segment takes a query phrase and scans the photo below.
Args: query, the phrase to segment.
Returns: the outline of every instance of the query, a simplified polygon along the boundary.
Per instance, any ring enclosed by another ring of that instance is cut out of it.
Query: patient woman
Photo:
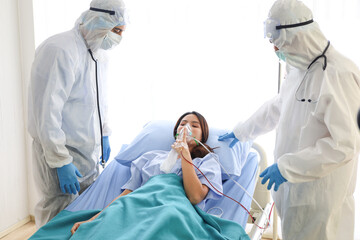
[[[180,132],[184,127],[184,133],[182,138],[176,140],[172,147],[178,154],[179,158],[170,172],[174,173],[183,178],[183,185],[185,193],[191,204],[196,205],[203,209],[207,199],[215,199],[221,196],[213,187],[222,192],[221,167],[213,157],[198,141],[205,143],[209,135],[209,129],[206,120],[200,113],[194,111],[185,113],[178,120],[173,131],[175,139]],[[121,188],[125,190],[107,206],[116,200],[121,197],[131,193],[146,183],[150,177],[165,173],[160,170],[161,163],[167,159],[169,152],[157,150],[146,153],[131,163],[131,176],[128,182]],[[70,232],[74,234],[81,224],[92,221],[98,217],[106,208],[105,209],[86,221],[75,223]],[[188,131],[185,127],[186,124],[190,124],[192,133],[191,138],[187,138]],[[193,163],[206,177],[206,178],[192,165]],[[213,149],[206,145],[206,146],[212,153]]]

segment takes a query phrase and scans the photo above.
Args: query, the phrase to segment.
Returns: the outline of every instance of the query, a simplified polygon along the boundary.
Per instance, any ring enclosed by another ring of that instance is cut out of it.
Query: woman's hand
[[[190,150],[197,146],[198,145],[194,138],[187,138],[187,143]]]
[[[188,130],[185,127],[184,130],[183,135],[181,139],[177,139],[172,146],[173,149],[181,156],[182,151],[185,150],[189,151],[189,147],[187,141]]]
[[[80,225],[84,223],[91,222],[92,221],[90,218],[89,220],[78,222],[76,222],[73,226],[71,230],[71,234],[74,234],[80,226]]]

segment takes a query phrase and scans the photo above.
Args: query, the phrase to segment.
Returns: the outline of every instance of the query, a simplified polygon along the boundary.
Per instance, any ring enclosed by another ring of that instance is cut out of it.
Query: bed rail
[[[270,203],[270,191],[266,189],[266,185],[261,184],[261,180],[258,175],[268,166],[266,154],[265,150],[257,143],[254,142],[252,147],[259,156],[259,166],[257,172],[256,184],[254,193],[253,198],[258,202],[262,209],[253,201],[251,205],[251,209],[250,212],[254,218],[256,224],[261,227],[265,227],[267,223],[266,219],[267,219],[270,213],[271,209],[272,203]],[[278,239],[277,228],[277,215],[275,207],[272,210],[272,235],[266,233],[271,231],[266,231],[266,229],[261,229],[255,225],[249,216],[248,223],[247,232],[251,240],[260,240],[263,235],[268,238]]]

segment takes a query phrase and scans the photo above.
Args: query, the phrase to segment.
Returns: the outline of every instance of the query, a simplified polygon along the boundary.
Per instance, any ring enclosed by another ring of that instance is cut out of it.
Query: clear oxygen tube
[[[229,178],[232,181],[246,193],[255,203],[263,213],[264,215],[264,210],[256,200],[248,193],[244,187],[232,178],[232,177],[221,163],[219,160],[217,155],[212,152],[200,141],[190,136],[192,135],[191,128],[189,124],[186,124],[184,128],[182,128],[178,137],[178,138],[182,140],[185,127],[187,128],[188,132],[187,140],[193,140],[198,143],[202,145],[212,156],[218,163],[221,167],[222,169]],[[165,160],[160,167],[161,171],[162,170],[162,168],[169,171],[166,173],[170,172],[176,161],[178,157],[178,155],[174,149],[172,149],[168,155],[168,159]],[[249,211],[240,203],[234,199],[222,193],[214,187],[215,189],[223,195],[234,201],[243,207],[248,214],[249,212],[250,217],[254,220]],[[270,213],[266,220],[267,222],[266,227],[264,228],[257,225],[259,228],[264,229],[270,224],[270,219],[271,211],[270,209]],[[191,164],[205,177],[208,182],[212,185],[210,182],[202,172],[193,164],[189,161],[190,160],[184,159]],[[171,152],[174,151],[176,155],[174,158]],[[170,161],[172,165],[170,169],[169,168]]]

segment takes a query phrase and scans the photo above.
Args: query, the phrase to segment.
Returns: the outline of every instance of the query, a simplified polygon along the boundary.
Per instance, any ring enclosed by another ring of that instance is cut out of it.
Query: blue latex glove
[[[80,185],[78,181],[77,177],[82,177],[81,173],[78,170],[73,163],[71,163],[59,168],[57,168],[57,173],[60,185],[61,190],[63,193],[76,194],[79,190],[80,192]]]
[[[281,174],[279,170],[277,162],[264,170],[260,175],[260,177],[263,177],[263,179],[260,183],[264,184],[270,179],[267,188],[269,191],[274,183],[275,183],[274,190],[277,191],[279,187],[283,182],[287,182],[287,181]]]
[[[104,159],[106,163],[107,162],[110,156],[111,150],[109,141],[109,137],[107,136],[103,136],[102,140],[103,142],[103,152],[104,158],[101,157],[101,159]]]
[[[223,135],[218,138],[219,141],[224,141],[225,139],[229,139],[234,138],[230,144],[229,145],[230,149],[231,148],[239,141],[235,136],[233,132],[229,133],[227,133]]]

